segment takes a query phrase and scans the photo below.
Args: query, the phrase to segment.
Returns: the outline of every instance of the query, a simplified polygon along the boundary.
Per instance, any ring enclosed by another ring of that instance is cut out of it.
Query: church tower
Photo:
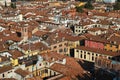
[[[22,27],[21,30],[22,35],[21,36],[25,42],[28,38],[28,27]]]

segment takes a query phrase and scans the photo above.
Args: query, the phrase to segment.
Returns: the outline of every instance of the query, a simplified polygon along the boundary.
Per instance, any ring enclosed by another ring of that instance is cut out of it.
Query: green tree
[[[82,14],[83,10],[83,6],[77,6],[75,7],[77,12],[81,12]]]
[[[114,10],[120,10],[120,2],[115,2],[117,3],[113,6],[114,8]]]
[[[84,8],[91,9],[93,9],[94,8],[92,4],[91,5],[91,1],[88,1],[84,6]]]
[[[11,8],[16,8],[16,3],[11,2],[13,3],[11,3]]]
[[[117,0],[117,2],[120,2],[120,0]]]

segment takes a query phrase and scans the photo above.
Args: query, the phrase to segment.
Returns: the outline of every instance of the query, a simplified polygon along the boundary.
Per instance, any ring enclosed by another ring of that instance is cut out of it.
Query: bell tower
[[[21,30],[22,36],[21,36],[25,42],[28,38],[28,27],[22,27]]]

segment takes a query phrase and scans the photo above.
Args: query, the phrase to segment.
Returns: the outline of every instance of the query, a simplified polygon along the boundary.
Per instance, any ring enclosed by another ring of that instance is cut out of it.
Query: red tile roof
[[[84,75],[90,76],[86,73],[84,73],[85,71],[84,70],[74,59],[70,58],[69,61],[66,57],[67,61],[65,65],[64,64],[60,64],[56,63],[51,66],[50,69],[54,70],[61,73],[66,76],[68,77],[65,79],[74,78],[72,79],[77,79],[77,76],[81,76],[79,77],[84,78]],[[70,63],[70,64],[69,65],[69,63]]]
[[[53,70],[54,70],[63,74],[64,75],[69,77],[72,78],[76,79],[76,75],[77,77],[78,75],[82,77],[84,76],[82,75],[89,75],[83,72],[85,72],[85,71],[80,65],[77,61],[76,59],[66,56],[53,52],[50,53],[42,54],[41,55],[45,61],[51,62],[50,63],[54,61],[58,61],[61,60],[66,59],[66,63],[65,64],[55,63],[49,68]]]
[[[106,31],[108,29],[100,28],[91,28],[86,31],[91,31],[95,32],[100,30],[101,31]]]
[[[31,74],[29,71],[21,69],[21,68],[18,69],[14,72],[16,73],[22,76],[22,77],[26,77],[26,76]]]
[[[26,80],[43,80],[43,79],[39,77],[41,76],[36,76],[36,77],[27,78]]]
[[[21,43],[20,47],[26,51],[30,49],[30,50],[35,51],[33,50],[38,50],[42,51],[50,49],[46,46],[46,45],[40,42],[35,42],[37,43],[24,44],[22,45]]]
[[[53,52],[51,52],[47,53],[39,54],[46,60],[44,61],[53,62],[53,58],[54,60],[55,61],[56,61],[64,59],[66,56],[58,54],[59,53]]]
[[[8,61],[9,59],[5,56],[0,56],[1,60],[1,62]]]
[[[1,78],[0,80],[17,80],[14,78]]]
[[[65,76],[59,79],[60,80],[71,80],[71,77],[67,76]]]
[[[49,35],[46,41],[46,42],[50,44],[50,45],[55,44],[59,42],[68,41],[74,41],[72,42],[77,41],[84,39],[86,38],[81,36],[76,36],[72,35],[72,32],[65,30],[58,30],[60,31],[56,31],[52,33],[50,34],[52,35]]]
[[[0,46],[1,44],[0,48],[0,52],[8,51],[8,45],[7,45],[2,41],[1,43],[0,41]]]
[[[22,57],[24,54],[21,52],[17,50],[9,50],[8,52],[11,54],[13,59],[17,59],[18,57]]]
[[[41,30],[42,31],[38,31],[35,33],[33,35],[41,37],[46,34],[49,34],[49,32]]]
[[[13,69],[12,66],[2,66],[4,67],[0,67],[0,74],[8,71]]]

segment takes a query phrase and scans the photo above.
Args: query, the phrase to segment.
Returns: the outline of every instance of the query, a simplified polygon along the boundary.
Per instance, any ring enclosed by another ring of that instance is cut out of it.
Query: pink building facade
[[[89,40],[85,40],[85,47],[95,48],[98,49],[102,49],[103,51],[104,47],[104,44],[100,42],[93,41]]]

